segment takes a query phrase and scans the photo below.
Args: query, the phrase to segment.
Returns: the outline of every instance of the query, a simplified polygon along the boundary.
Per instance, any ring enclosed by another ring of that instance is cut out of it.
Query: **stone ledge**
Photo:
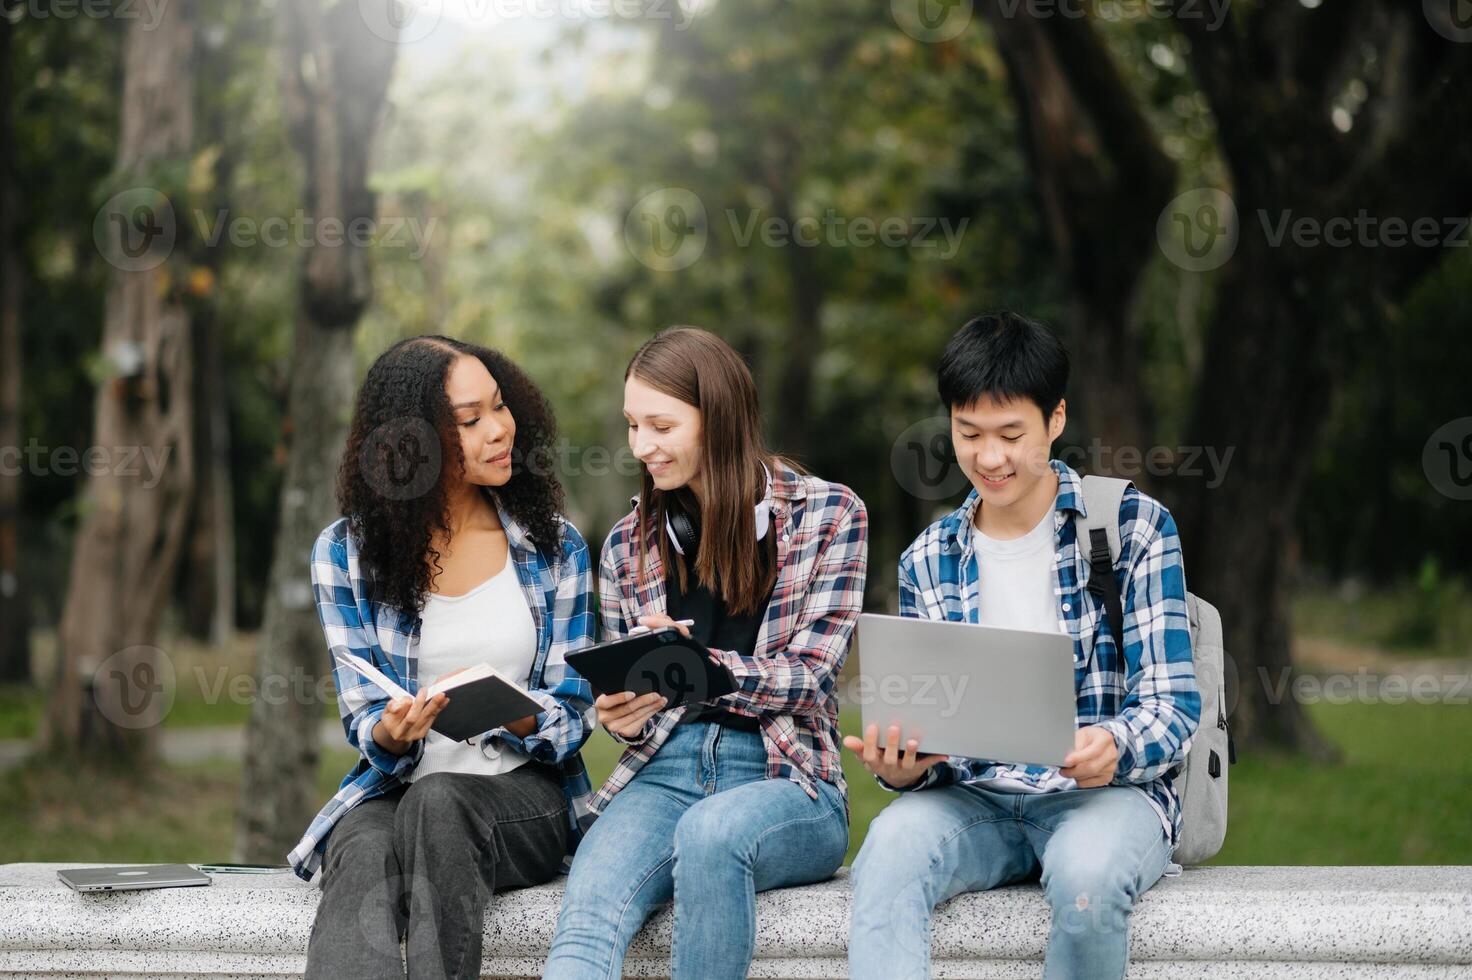
[[[1205,867],[1159,882],[1139,903],[1132,919],[1130,978],[1160,980],[1256,980],[1267,977],[1355,979],[1472,977],[1472,867]],[[61,864],[0,864],[0,976],[176,977],[181,974],[271,977],[300,974],[319,890],[291,875],[218,875],[209,887],[91,895],[77,895],[55,879]],[[1048,908],[1036,883],[958,897],[937,909],[933,925],[934,975],[939,978],[1037,978],[1050,925]],[[850,889],[846,871],[827,884],[765,892],[758,900],[758,948],[750,976],[766,978],[844,978]],[[552,935],[563,891],[559,881],[496,897],[486,916],[483,977],[537,977]],[[671,919],[667,909],[651,920],[630,949],[624,972],[630,977],[667,977]]]

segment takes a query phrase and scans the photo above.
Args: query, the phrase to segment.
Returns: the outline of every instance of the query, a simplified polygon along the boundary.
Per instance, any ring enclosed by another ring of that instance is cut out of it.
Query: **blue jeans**
[[[995,792],[975,785],[961,784],[904,794],[884,809],[871,825],[853,869],[854,889],[849,948],[850,974],[854,980],[904,980],[929,976],[931,912],[937,904],[963,892],[983,890],[1039,876],[1053,912],[1044,970],[1044,978],[1123,978],[1128,958],[1128,918],[1137,898],[1151,887],[1170,866],[1171,848],[1155,810],[1141,793],[1129,787],[1111,786],[1036,794]]]
[[[607,807],[580,844],[571,869],[544,980],[607,980],[620,977],[626,949],[645,921],[659,906],[673,898],[675,914],[671,974],[675,980],[715,980],[746,977],[753,950],[756,893],[772,888],[817,882],[833,876],[847,851],[848,823],[844,799],[835,786],[818,780],[819,799],[813,800],[791,780],[766,778],[766,754],[761,735],[700,722],[677,726],[668,740]]]

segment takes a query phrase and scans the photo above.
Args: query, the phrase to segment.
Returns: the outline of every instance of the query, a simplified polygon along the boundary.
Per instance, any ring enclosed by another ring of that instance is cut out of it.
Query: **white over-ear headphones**
[[[693,548],[698,541],[699,528],[690,517],[682,512],[675,515],[675,519],[681,526],[677,529],[672,521],[670,509],[666,508],[666,532],[677,553],[684,556],[686,544]],[[763,463],[763,468],[766,475],[766,487],[761,500],[755,506],[755,522],[756,538],[759,542],[764,539],[770,530],[772,477],[769,469]]]

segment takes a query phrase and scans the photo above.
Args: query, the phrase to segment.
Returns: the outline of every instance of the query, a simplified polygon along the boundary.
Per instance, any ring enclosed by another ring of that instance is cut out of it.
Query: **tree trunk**
[[[824,288],[814,249],[790,240],[783,247],[790,297],[791,310],[786,327],[786,341],[781,351],[782,367],[776,417],[782,421],[776,429],[781,435],[780,450],[806,466],[813,465],[813,427],[812,395],[814,368],[823,343],[821,324]],[[779,178],[768,182],[774,197],[774,212],[785,221],[788,228],[794,228],[799,217],[793,213],[789,193]],[[796,169],[790,165],[785,170],[789,175]]]
[[[222,650],[229,646],[235,622],[235,535],[228,418],[228,381],[223,367],[218,334],[223,325],[215,309],[211,307],[196,316],[192,331],[196,372],[196,414],[194,434],[198,464],[196,505],[191,514],[186,558],[183,569],[183,623],[190,634]],[[218,262],[211,262],[209,268],[218,268]]]
[[[186,226],[172,217],[184,203],[141,185],[110,200],[99,219],[97,242],[114,268],[108,291],[102,346],[111,373],[97,391],[94,419],[94,448],[108,460],[87,479],[61,627],[57,679],[51,693],[44,739],[46,749],[69,753],[107,753],[135,763],[151,753],[157,726],[173,701],[172,664],[154,645],[159,617],[173,586],[193,485],[193,385],[189,317],[178,295],[187,259],[172,235]],[[193,141],[193,32],[187,3],[172,3],[155,26],[131,21],[125,45],[118,171],[144,185],[185,162]]]
[[[18,217],[19,195],[15,176],[13,107],[15,87],[12,44],[14,25],[8,17],[0,16],[0,448],[21,446],[22,369],[21,292],[22,287]],[[18,461],[0,460],[0,682],[30,682],[29,617],[19,560],[23,470]]]
[[[1155,257],[1155,218],[1170,198],[1176,172],[1111,59],[1100,36],[1086,18],[1010,16],[995,2],[983,4],[1003,58],[1040,209],[1069,291],[1075,399],[1069,416],[1111,452],[1098,454],[1095,470],[1106,473],[1119,448],[1132,447],[1143,453],[1150,447],[1150,401],[1143,386],[1135,304],[1140,279]]]
[[[1472,165],[1472,149],[1438,137],[1472,127],[1465,91],[1472,49],[1437,37],[1416,9],[1370,0],[1324,7],[1287,3],[1235,8],[1220,29],[1208,24],[1197,4],[1177,0],[1174,20],[1191,42],[1190,64],[1216,118],[1219,144],[1232,176],[1231,193],[1242,222],[1236,252],[1221,268],[1186,442],[1230,457],[1220,486],[1178,474],[1161,489],[1180,525],[1190,587],[1218,606],[1236,676],[1229,675],[1237,729],[1244,744],[1269,743],[1326,757],[1332,754],[1282,683],[1291,658],[1288,607],[1296,515],[1334,389],[1369,317],[1393,315],[1394,304],[1445,254],[1435,248],[1305,247],[1269,239],[1261,220],[1353,218],[1360,211],[1406,219],[1465,215],[1472,201],[1465,174]],[[1129,325],[1138,275],[1154,257],[1155,226],[1172,192],[1172,171],[1087,18],[1004,16],[998,4],[987,4],[1021,112],[1042,204],[1083,331],[1075,350],[1088,425],[1109,444],[1145,446],[1138,349]],[[1367,93],[1357,115],[1346,120],[1336,101],[1353,79]]]
[[[1379,221],[1451,218],[1472,209],[1472,146],[1442,136],[1472,129],[1472,109],[1461,95],[1472,82],[1472,50],[1435,35],[1417,8],[1369,1],[1317,11],[1298,4],[1268,5],[1234,14],[1222,30],[1210,31],[1198,17],[1178,20],[1192,44],[1192,69],[1216,116],[1241,228],[1235,252],[1222,268],[1187,443],[1234,454],[1219,487],[1177,478],[1175,488],[1190,585],[1221,610],[1226,649],[1236,663],[1235,722],[1245,744],[1293,748],[1323,759],[1335,756],[1285,684],[1291,663],[1289,606],[1296,518],[1334,391],[1349,365],[1365,355],[1371,319],[1393,319],[1404,296],[1448,254],[1445,249],[1353,240],[1347,247],[1275,237],[1270,228],[1307,218],[1323,229],[1365,213]],[[1356,116],[1335,125],[1330,110],[1351,77],[1366,87],[1366,97]],[[1362,72],[1366,50],[1375,51],[1375,71]]]
[[[308,246],[304,256],[285,431],[289,449],[258,660],[259,691],[249,723],[236,852],[240,860],[280,862],[318,809],[314,788],[319,753],[318,727],[325,714],[317,694],[318,679],[329,672],[310,579],[309,557],[316,535],[339,514],[334,498],[336,466],[344,444],[353,396],[353,339],[356,325],[371,296],[371,281],[365,251],[346,241]],[[306,165],[304,210],[318,221],[337,218],[345,224],[374,217],[375,197],[366,184],[368,160],[397,46],[369,32],[356,4],[338,4],[324,13],[317,0],[292,0],[281,7],[285,71],[284,97],[294,142]]]

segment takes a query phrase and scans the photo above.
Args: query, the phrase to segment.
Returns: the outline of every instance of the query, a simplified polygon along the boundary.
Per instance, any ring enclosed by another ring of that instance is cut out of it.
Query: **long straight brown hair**
[[[681,326],[663,330],[640,347],[627,366],[625,381],[632,377],[701,411],[702,441],[699,470],[704,486],[704,500],[700,507],[701,538],[694,569],[699,583],[719,595],[730,611],[741,616],[756,613],[775,583],[776,571],[772,545],[778,532],[774,526],[762,541],[756,540],[755,507],[766,491],[766,468],[779,462],[766,448],[762,434],[756,387],[745,360],[721,338],[703,329]],[[641,471],[638,575],[645,575],[650,546],[657,546],[664,568],[674,563],[682,588],[686,587],[686,562],[675,552],[664,530],[672,495],[681,494],[680,506],[693,510],[693,495],[683,488],[668,494],[657,489],[647,469]]]

